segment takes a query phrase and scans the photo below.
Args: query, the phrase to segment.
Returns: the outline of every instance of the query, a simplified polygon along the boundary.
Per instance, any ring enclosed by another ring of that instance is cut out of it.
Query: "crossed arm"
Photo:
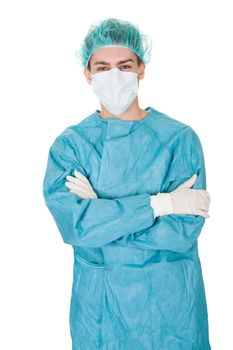
[[[195,215],[167,215],[155,218],[153,209],[151,205],[151,195],[147,193],[112,199],[96,198],[84,198],[66,187],[68,178],[75,170],[85,176],[85,172],[77,158],[77,155],[64,137],[57,137],[50,148],[48,158],[47,167],[43,183],[43,193],[46,204],[53,217],[65,243],[77,246],[100,247],[113,241],[120,240],[125,236],[139,246],[155,249],[168,249],[176,251],[185,251],[193,244],[199,235],[206,218]],[[193,188],[206,189],[206,183],[204,159],[200,140],[192,128],[188,127],[180,136],[166,182],[163,187],[163,192],[170,192],[189,178],[196,172],[197,178]]]

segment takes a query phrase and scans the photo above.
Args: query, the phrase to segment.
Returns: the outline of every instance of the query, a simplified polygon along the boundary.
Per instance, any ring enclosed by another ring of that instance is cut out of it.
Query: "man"
[[[208,317],[204,285],[198,251],[197,239],[208,216],[210,198],[206,188],[206,177],[203,151],[199,138],[191,127],[160,112],[150,106],[144,109],[139,106],[138,95],[139,80],[144,79],[145,65],[149,59],[150,46],[147,38],[131,23],[111,18],[91,27],[79,51],[85,76],[100,100],[101,111],[97,110],[77,124],[68,127],[56,137],[49,151],[48,162],[43,184],[44,198],[65,243],[72,245],[74,253],[74,263],[72,293],[70,307],[70,328],[73,350],[105,349],[160,350],[210,350],[208,330]]]

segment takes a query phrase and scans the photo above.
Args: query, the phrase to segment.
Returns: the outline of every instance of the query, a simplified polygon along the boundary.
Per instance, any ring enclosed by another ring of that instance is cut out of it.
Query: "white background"
[[[193,127],[201,139],[205,157],[207,181],[207,189],[211,196],[210,214],[199,238],[199,252],[202,264],[208,306],[210,339],[212,350],[233,350],[232,325],[232,237],[233,233],[232,224],[232,161],[233,157],[232,114],[233,110],[232,101],[233,58],[232,49],[232,10],[230,1],[181,0],[171,1],[114,2],[106,1],[87,2],[50,0],[30,1],[14,1],[8,0],[0,7],[0,25],[1,41],[0,45],[1,123],[1,194],[0,293],[1,349],[48,350],[72,349],[69,331],[69,307],[71,291],[73,262],[72,247],[64,244],[51,215],[45,205],[42,193],[42,183],[46,165],[48,150],[55,137],[69,125],[77,123],[100,107],[97,98],[92,92],[74,55],[92,23],[108,17],[115,17],[133,22],[145,33],[153,38],[152,60],[147,66],[144,80],[140,82],[139,101],[142,108],[150,106]]]

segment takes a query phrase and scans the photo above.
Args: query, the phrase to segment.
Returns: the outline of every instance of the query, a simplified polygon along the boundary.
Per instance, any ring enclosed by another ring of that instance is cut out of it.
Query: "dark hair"
[[[140,57],[139,59],[139,56],[135,53],[137,60],[138,68],[143,61]],[[90,71],[90,64],[91,58],[90,58],[87,65],[88,70]]]

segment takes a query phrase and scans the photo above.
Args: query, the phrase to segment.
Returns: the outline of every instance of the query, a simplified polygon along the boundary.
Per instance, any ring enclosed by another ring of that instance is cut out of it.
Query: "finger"
[[[74,194],[80,198],[82,199],[86,199],[86,196],[84,195],[82,195],[74,190],[70,190],[70,192]]]
[[[89,181],[83,176],[81,176],[76,173],[79,176],[77,177],[76,177],[69,175],[66,176],[66,179],[73,183],[78,184],[79,186],[81,183],[84,188],[91,188],[92,190],[92,187]]]
[[[81,183],[81,180],[79,183],[68,181],[69,182],[65,182],[65,184],[68,188],[76,190],[75,189],[79,190],[77,189],[81,189],[82,191],[91,192],[92,190],[93,189],[89,187],[85,184]]]
[[[77,190],[82,188],[84,191],[83,185],[81,183],[77,184],[79,183],[75,183],[68,181],[69,182],[65,182],[66,187],[70,188],[71,189],[77,189]]]
[[[81,183],[87,185],[87,182],[85,181],[82,180],[84,179],[80,179],[76,177],[69,175],[67,175],[66,178],[68,180],[71,182],[79,184]]]
[[[200,202],[205,204],[205,205],[209,206],[210,200],[205,190],[195,189],[190,189],[190,191],[195,191],[196,196],[198,201],[200,201]]]
[[[90,198],[90,195],[82,191],[79,191],[71,189],[70,192],[75,194],[81,198],[83,199]]]
[[[80,172],[76,170],[74,170],[74,174],[76,178],[81,180],[87,184],[90,185],[90,183],[88,179]]]
[[[204,202],[204,201],[200,202],[199,202],[197,206],[198,206],[199,209],[207,211],[209,210],[209,204]]]
[[[193,176],[186,181],[184,182],[182,187],[189,188],[191,188],[195,182],[197,178],[197,174],[194,174]]]
[[[208,213],[203,210],[198,210],[197,213],[197,215],[204,216],[202,217],[208,218],[209,218],[209,217]]]
[[[201,196],[208,199],[209,200],[210,200],[210,196],[208,192],[206,190],[200,189],[195,189],[200,195]]]
[[[193,176],[177,187],[174,191],[174,192],[182,188],[188,188],[192,187],[196,180],[197,176],[195,173]]]
[[[94,191],[93,193],[93,199],[98,199],[98,197],[96,193]]]
[[[89,187],[85,184],[83,187],[82,184],[78,184],[70,182],[66,182],[65,185],[70,189],[74,190],[78,192],[81,191],[82,193],[86,193],[89,196],[95,198],[97,198],[97,196],[93,189],[94,188]]]
[[[206,195],[210,201],[210,196],[209,192],[205,190],[206,194]]]
[[[73,193],[82,198],[77,191],[71,189],[70,192]]]
[[[92,188],[90,185],[88,185],[81,180],[75,178],[71,176],[67,176],[66,178],[68,179],[71,184],[73,184],[73,187],[71,188],[79,187],[77,188],[82,188],[88,191],[89,189],[89,191],[93,189]]]
[[[70,175],[67,175],[66,178],[67,180],[74,183],[78,183],[78,182],[77,178]]]
[[[201,207],[202,206],[210,207],[209,206],[210,202],[208,198],[204,197],[199,199]]]
[[[79,191],[73,190],[71,190],[69,191],[75,194],[83,199],[87,199],[88,198],[92,199],[96,199],[98,198],[95,193],[89,194]]]
[[[72,189],[72,183],[70,182],[65,182],[65,186],[70,189]]]
[[[209,206],[207,205],[204,204],[206,203],[202,203],[199,205],[199,209],[204,211],[207,212],[209,211]]]

